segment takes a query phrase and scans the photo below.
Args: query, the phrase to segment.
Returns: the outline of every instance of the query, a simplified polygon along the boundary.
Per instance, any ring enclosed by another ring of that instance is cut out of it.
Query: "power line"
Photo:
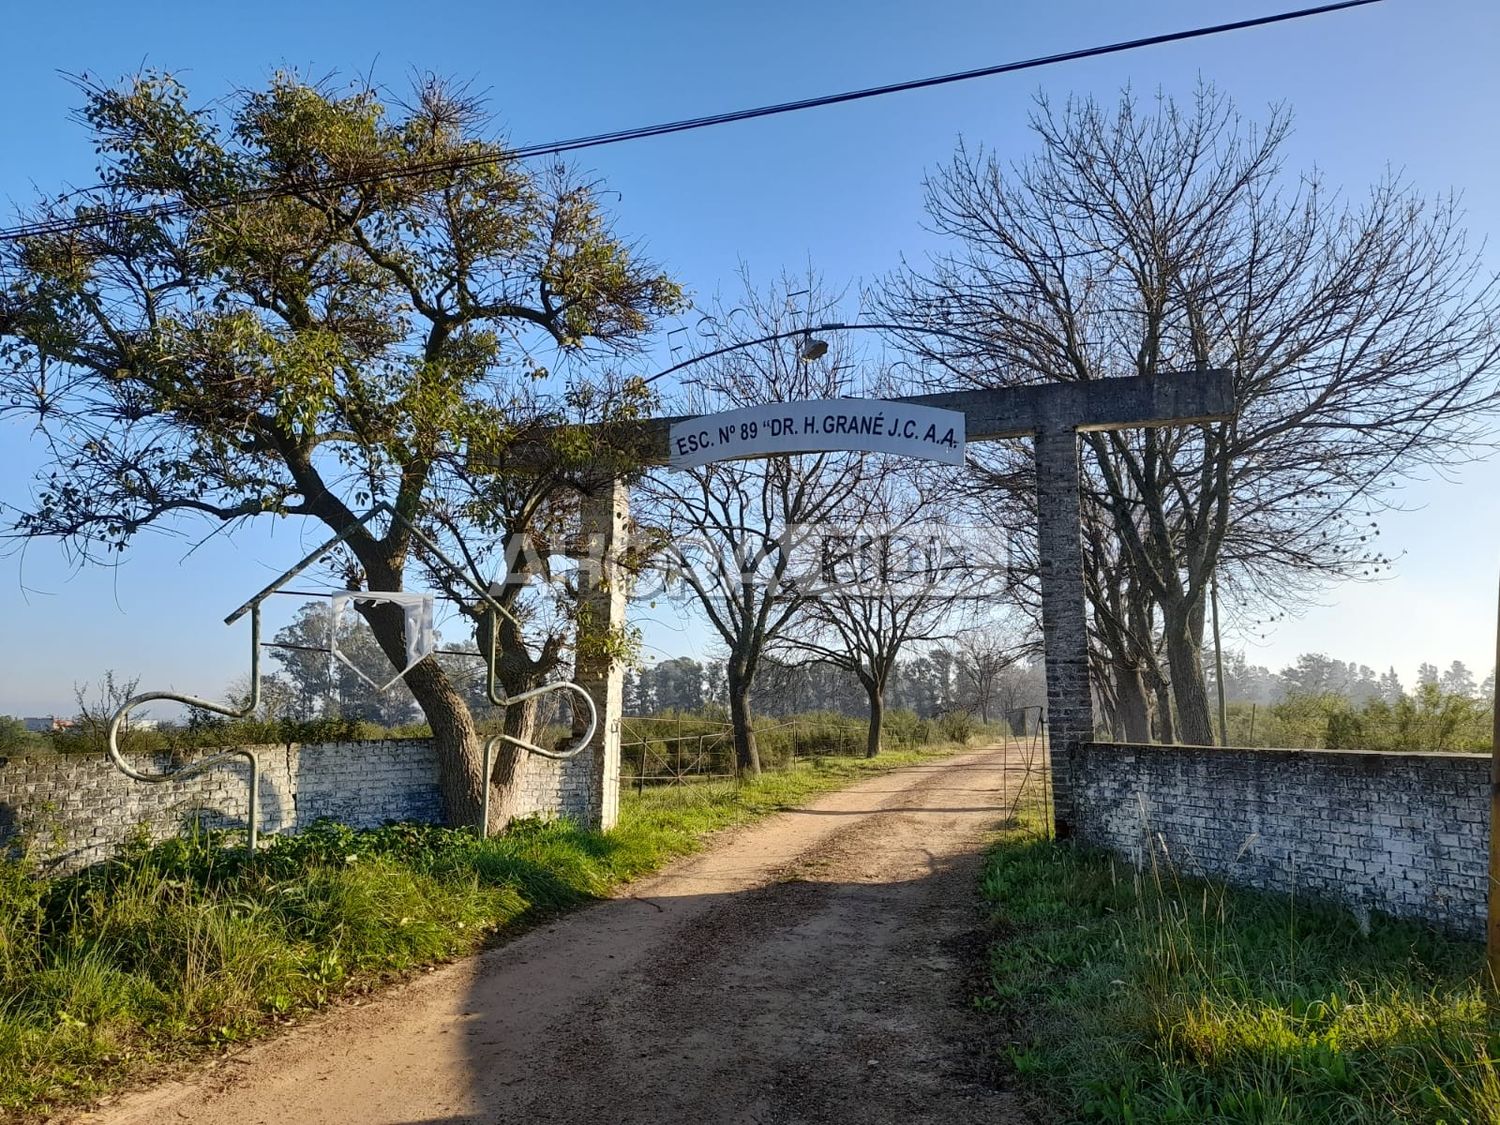
[[[0,242],[99,226],[119,219],[137,217],[172,217],[195,211],[221,209],[296,195],[308,191],[336,190],[427,174],[463,170],[509,160],[523,160],[661,136],[956,83],[1276,24],[1381,2],[1377,0],[1342,0],[1332,3],[1243,20],[1156,35],[930,77],[751,108],[522,147],[470,157],[417,162],[358,175],[285,183],[228,197],[112,209],[98,214],[55,219],[0,229]]]

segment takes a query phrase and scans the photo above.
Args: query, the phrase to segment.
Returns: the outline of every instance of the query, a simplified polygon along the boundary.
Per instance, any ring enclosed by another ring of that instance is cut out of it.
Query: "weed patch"
[[[982,890],[992,908],[996,935],[989,953],[988,993],[976,1001],[1005,1025],[1004,1060],[1021,1085],[1047,1101],[1068,1121],[1189,1123],[1491,1122],[1500,1120],[1500,1079],[1493,1061],[1500,1046],[1500,1023],[1488,1012],[1481,947],[1439,936],[1417,925],[1376,917],[1364,935],[1348,912],[1177,877],[1170,871],[1136,872],[1103,855],[1042,840],[1036,817],[1023,817],[1001,840],[987,860]]]

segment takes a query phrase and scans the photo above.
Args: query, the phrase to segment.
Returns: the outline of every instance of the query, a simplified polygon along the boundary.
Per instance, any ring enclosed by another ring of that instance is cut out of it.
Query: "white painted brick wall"
[[[0,848],[26,834],[52,870],[71,870],[108,857],[131,830],[143,823],[157,837],[167,836],[196,821],[208,827],[244,827],[249,766],[240,758],[185,781],[150,784],[131,781],[101,755],[26,753],[0,757]],[[388,819],[440,823],[442,810],[431,740],[378,740],[309,745],[270,745],[254,747],[260,759],[261,832],[292,832],[323,816],[359,827],[376,827]],[[566,817],[589,823],[593,756],[587,753],[565,763],[530,756],[525,763],[518,814]],[[218,751],[192,751],[175,757],[165,753],[138,757],[133,763],[144,772],[159,773]]]
[[[1148,847],[1164,848],[1181,871],[1277,892],[1297,891],[1335,902],[1421,920],[1466,937],[1483,937],[1487,880],[1489,757],[1483,755],[1145,746],[1093,743],[1080,746],[1074,761],[1076,829],[1081,840],[1110,849],[1139,864],[1149,855]]]

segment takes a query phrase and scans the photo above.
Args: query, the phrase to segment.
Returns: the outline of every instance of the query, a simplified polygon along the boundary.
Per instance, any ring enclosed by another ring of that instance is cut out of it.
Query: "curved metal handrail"
[[[489,700],[501,708],[559,691],[571,691],[583,699],[588,719],[584,731],[568,750],[550,750],[535,743],[502,733],[488,738],[483,747],[481,818],[478,834],[483,838],[489,835],[491,777],[494,761],[494,751],[502,742],[508,742],[536,755],[554,760],[568,760],[575,757],[590,745],[597,729],[598,719],[594,700],[587,690],[574,681],[557,681],[507,697],[499,694],[492,678],[489,686]],[[490,668],[493,674],[493,659]]]
[[[244,707],[237,709],[199,698],[170,692],[147,692],[128,698],[112,715],[107,734],[107,750],[113,764],[126,776],[136,781],[154,784],[190,778],[239,756],[249,763],[249,788],[247,802],[247,851],[253,857],[258,846],[259,764],[257,755],[247,748],[231,748],[178,769],[159,774],[146,773],[132,767],[125,761],[118,744],[119,734],[129,714],[134,708],[151,701],[177,702],[233,718],[249,718],[260,704],[260,608],[258,602],[253,608],[251,620],[251,696]]]
[[[252,750],[241,748],[229,749],[168,773],[152,774],[133,769],[124,759],[117,744],[120,731],[131,710],[147,702],[168,700],[233,718],[250,718],[259,705],[261,694],[260,664],[261,604],[269,596],[279,592],[286,583],[379,514],[385,514],[405,524],[415,538],[475,592],[480,603],[490,610],[491,642],[487,658],[486,696],[493,705],[503,708],[558,691],[571,691],[583,700],[588,719],[582,734],[568,749],[556,750],[504,734],[487,739],[484,747],[483,826],[488,827],[489,780],[494,748],[501,742],[510,742],[533,754],[555,760],[568,760],[580,754],[592,741],[598,725],[597,709],[590,693],[575,681],[557,681],[507,697],[497,683],[498,622],[501,615],[520,626],[514,615],[491,596],[488,590],[444,553],[439,546],[384,501],[294,565],[224,619],[230,625],[249,612],[251,616],[251,695],[245,707],[237,709],[196,697],[167,692],[146,693],[129,698],[113,715],[108,731],[108,753],[114,765],[130,779],[153,784],[193,777],[234,757],[244,757],[250,765],[250,788],[247,805],[249,850],[253,856],[258,843],[258,812],[259,760]]]
[[[591,742],[597,726],[597,712],[592,696],[574,680],[554,681],[522,692],[514,696],[506,696],[496,677],[499,646],[498,616],[492,612],[489,616],[490,634],[487,663],[486,696],[491,704],[502,709],[512,705],[558,691],[571,691],[583,699],[588,713],[588,721],[585,732],[578,738],[576,744],[564,751],[549,750],[536,744],[505,735],[496,736],[502,740],[520,746],[531,753],[556,760],[566,760],[575,756]]]

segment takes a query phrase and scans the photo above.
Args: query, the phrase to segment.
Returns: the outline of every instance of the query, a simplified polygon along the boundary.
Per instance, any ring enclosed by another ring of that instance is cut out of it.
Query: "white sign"
[[[897,402],[866,399],[837,399],[763,404],[672,423],[669,433],[669,466],[683,469],[718,461],[785,454],[847,450],[898,454],[960,465],[964,462],[965,417],[964,413]]]

